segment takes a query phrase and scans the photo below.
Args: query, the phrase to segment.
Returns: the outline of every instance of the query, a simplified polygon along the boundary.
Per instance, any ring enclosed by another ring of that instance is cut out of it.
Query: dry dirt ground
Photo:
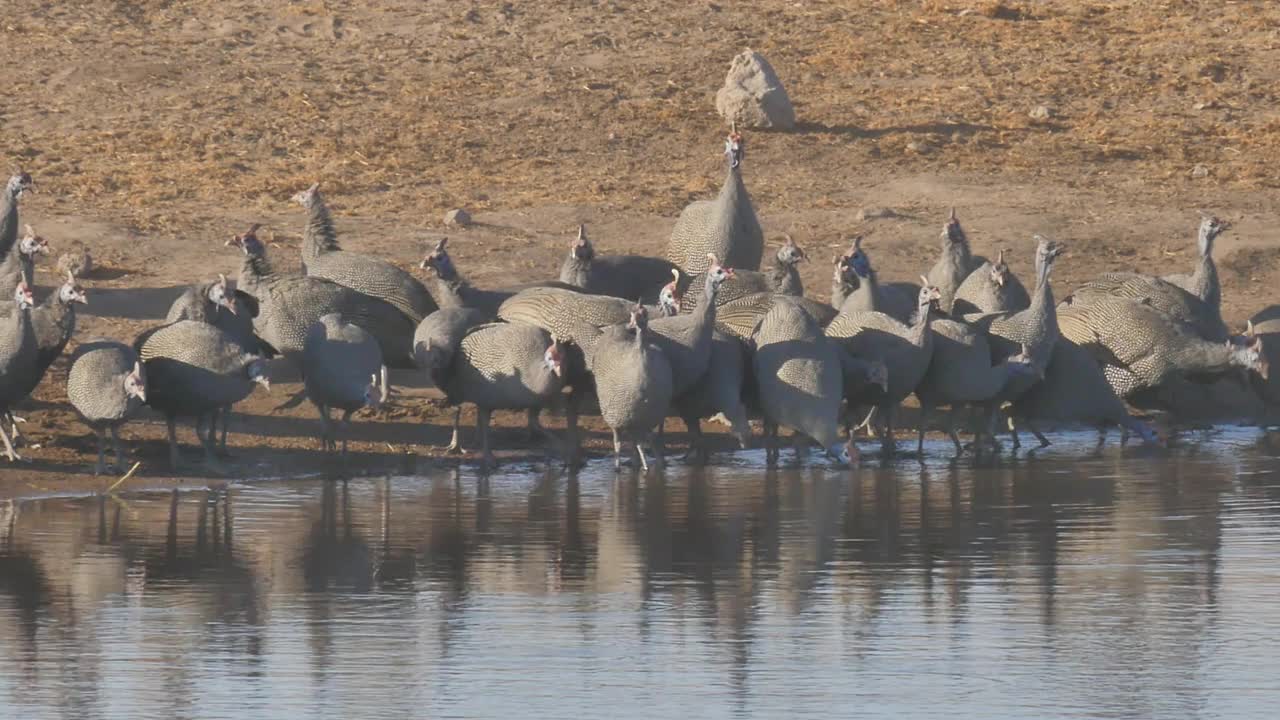
[[[945,210],[956,207],[978,252],[1010,247],[1015,271],[1028,277],[1033,231],[1063,240],[1070,249],[1054,274],[1059,293],[1103,270],[1176,271],[1192,267],[1197,209],[1211,210],[1236,224],[1218,243],[1227,317],[1236,324],[1269,302],[1277,275],[1275,165],[1280,156],[1280,7],[1271,2],[764,0],[755,1],[577,0],[567,2],[263,0],[244,2],[9,0],[0,33],[5,91],[0,97],[0,163],[33,173],[40,193],[23,199],[22,215],[60,251],[87,244],[103,268],[87,282],[92,297],[78,335],[128,338],[163,315],[181,286],[239,266],[222,241],[251,222],[264,222],[276,261],[295,263],[302,218],[288,196],[318,179],[333,206],[345,246],[412,265],[441,234],[445,210],[466,206],[480,224],[449,234],[458,265],[479,285],[552,277],[577,221],[589,222],[601,250],[660,254],[675,216],[686,202],[714,194],[722,177],[722,126],[712,100],[733,55],[748,46],[765,53],[787,85],[802,124],[792,132],[747,134],[746,180],[769,236],[789,231],[821,261],[804,268],[812,296],[826,297],[830,255],[853,234],[863,232],[883,278],[914,278],[933,262]],[[92,459],[93,437],[76,423],[63,398],[64,363],[58,364],[27,408],[28,462],[0,470],[0,495],[95,486],[80,473]],[[310,407],[272,412],[298,386],[287,382],[244,403],[233,436],[236,475],[307,472],[327,467],[313,439],[318,424]],[[429,403],[416,378],[403,375],[404,391],[391,413],[357,426],[358,468],[401,467],[447,441],[447,411]],[[143,463],[135,483],[165,482],[163,425],[146,416],[124,432]],[[865,219],[864,208],[893,208],[891,218]],[[519,440],[513,415],[497,442]],[[46,266],[40,285],[57,282]]]

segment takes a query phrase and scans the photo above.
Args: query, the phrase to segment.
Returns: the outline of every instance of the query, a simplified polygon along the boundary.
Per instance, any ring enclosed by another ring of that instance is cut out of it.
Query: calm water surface
[[[1091,435],[1067,436],[1050,452],[982,467],[931,460],[842,472],[821,465],[767,472],[753,454],[700,473],[676,466],[664,476],[615,475],[602,461],[575,477],[516,467],[482,482],[471,473],[334,481],[243,483],[218,491],[155,492],[107,498],[55,498],[0,504],[0,718],[99,718],[784,717],[789,716],[1274,718],[1280,698],[1280,446],[1253,430],[1186,435],[1184,447],[1165,453],[1110,448],[1094,456]]]

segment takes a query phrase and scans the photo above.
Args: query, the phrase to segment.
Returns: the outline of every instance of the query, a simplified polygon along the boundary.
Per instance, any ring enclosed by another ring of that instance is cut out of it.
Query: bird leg
[[[227,449],[227,441],[229,421],[231,414],[231,406],[227,405],[220,409],[215,416],[215,427],[218,418],[221,418],[221,431],[219,443],[219,451],[222,456],[227,457],[230,455]]]
[[[339,425],[339,431],[342,436],[341,456],[345,461],[348,451],[349,420],[354,411],[345,409]]]
[[[931,408],[925,404],[921,402],[919,414],[918,429],[917,454],[922,456],[924,451],[923,447],[927,428],[927,422]]]
[[[527,412],[526,441],[532,443],[539,438],[544,436],[545,432],[540,422],[540,408],[529,408]]]
[[[204,449],[206,470],[215,474],[224,474],[225,470],[216,455],[215,433],[211,426],[211,417],[207,415],[199,415],[196,419],[196,432],[197,438],[202,444]],[[202,434],[204,428],[208,429]]]
[[[171,415],[166,418],[169,445],[171,470],[176,471],[180,465],[180,460],[176,435],[176,417]]]
[[[459,427],[462,408],[460,404],[456,409],[453,425],[453,429],[450,444],[443,449],[446,454],[462,454],[466,452],[460,441],[460,431]]]
[[[570,467],[577,467],[582,464],[580,456],[580,441],[578,433],[578,417],[580,397],[580,393],[576,388],[570,392],[565,404],[567,457],[565,459],[566,465]]]
[[[122,448],[119,436],[119,431],[117,426],[111,425],[110,430],[113,450],[115,457],[116,468],[122,470],[128,466],[127,457]]]
[[[490,448],[489,438],[490,420],[490,409],[477,407],[477,432],[479,436],[481,445],[481,469],[486,472],[496,465],[495,460]]]
[[[646,440],[646,444],[650,444],[655,455],[655,465],[659,468],[664,467],[665,445],[665,420],[659,423],[656,434],[651,432]],[[644,460],[644,454],[641,449],[641,459]],[[648,469],[646,464],[645,469]]]
[[[8,435],[4,430],[2,425],[0,425],[0,440],[3,440],[6,456],[12,462],[16,462],[22,459],[20,455],[15,451]]]
[[[318,412],[321,426],[320,435],[322,451],[328,453],[331,449],[330,437],[331,431],[331,423],[329,411],[326,405],[322,403],[317,403],[316,407]]]
[[[1052,444],[1044,434],[1035,426],[1034,422],[1027,418],[1025,421],[1027,427],[1038,440],[1040,448],[1048,447]],[[1103,430],[1103,436],[1105,439],[1105,427]]]
[[[889,457],[896,455],[896,442],[893,429],[893,421],[896,408],[888,407],[882,410],[884,417],[881,439],[882,449],[882,453]]]
[[[766,464],[771,467],[776,464],[778,454],[777,441],[778,425],[766,419],[763,425],[763,432],[765,440],[766,450]]]
[[[952,412],[948,413],[946,421],[945,430],[948,435],[951,439],[955,447],[955,457],[960,457],[963,453],[963,446],[956,429],[954,419],[955,409],[953,408]]]
[[[683,459],[684,462],[692,462],[698,464],[703,464],[707,461],[708,451],[704,444],[704,436],[701,430],[700,419],[692,415],[684,415],[682,419],[686,427],[689,436],[688,449]]]
[[[618,431],[613,428],[613,440],[615,459],[615,471],[620,471],[621,467],[621,451],[622,443]]]
[[[24,418],[13,414],[7,411],[6,416],[9,421],[11,427],[10,434],[12,441],[15,445],[21,444],[25,444],[25,439],[19,427],[19,423],[25,423],[28,421]]]
[[[95,476],[101,474],[105,469],[105,437],[103,429],[95,429],[95,433],[98,447],[98,453],[97,460],[94,471]]]

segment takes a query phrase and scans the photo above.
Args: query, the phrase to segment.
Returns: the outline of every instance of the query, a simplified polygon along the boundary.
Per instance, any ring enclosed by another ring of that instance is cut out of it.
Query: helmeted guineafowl
[[[838,312],[844,301],[856,291],[860,285],[858,277],[849,262],[853,250],[851,249],[846,253],[833,258],[833,272],[830,305]]]
[[[347,429],[351,415],[356,411],[365,407],[377,410],[388,397],[387,373],[379,346],[375,338],[357,325],[343,321],[340,315],[333,313],[322,316],[312,327],[306,339],[303,357],[304,381],[307,396],[316,407],[320,415],[322,447],[327,451],[336,450],[336,441],[330,414],[335,408],[343,413],[339,422],[342,436],[341,456],[347,455]]]
[[[256,334],[253,323],[259,312],[258,302],[253,296],[241,290],[231,288],[225,276],[220,274],[217,280],[198,284],[189,288],[173,302],[165,319],[165,324],[185,319],[210,323],[225,331],[250,352],[269,359],[278,354],[274,348]],[[219,433],[219,449],[225,455],[227,451],[227,439],[231,409],[227,407],[214,414],[210,421],[210,432]]]
[[[444,375],[442,388],[451,404],[473,403],[477,410],[477,430],[481,447],[481,465],[487,469],[494,464],[489,435],[490,416],[493,410],[539,410],[553,402],[562,389],[562,347],[553,336],[540,328],[521,323],[494,323],[475,327],[465,336]],[[457,438],[457,418],[455,418],[455,442]]]
[[[1014,401],[1043,377],[1060,334],[1059,323],[1050,281],[1051,272],[1055,262],[1064,249],[1063,244],[1036,235],[1035,239],[1037,244],[1035,258],[1036,282],[1029,307],[1016,312],[966,316],[965,320],[988,334],[993,362],[1000,362],[1021,354],[1027,358],[1034,372],[1018,375],[1012,378],[997,395],[986,403],[987,427],[991,439],[994,444],[995,425],[1000,403]]]
[[[620,469],[623,440],[633,441],[643,469],[649,469],[643,448],[651,443],[654,431],[666,418],[671,404],[673,383],[671,366],[662,351],[649,341],[648,312],[642,305],[632,307],[628,323],[609,326],[585,347],[588,367],[594,376],[602,418],[612,430],[614,443],[615,469]],[[655,460],[661,466],[663,462],[661,448],[656,448]]]
[[[486,322],[487,318],[482,311],[463,307],[444,307],[431,314],[420,323],[415,332],[413,347],[413,356],[416,365],[427,373],[438,388],[441,384],[439,373],[448,367],[463,338],[470,329]]]
[[[727,175],[718,197],[713,201],[695,201],[684,208],[673,228],[666,257],[689,274],[701,273],[707,266],[707,253],[716,255],[726,266],[747,270],[759,270],[764,254],[764,239],[762,230],[741,176],[741,167],[744,156],[744,145],[741,135],[734,130],[726,139],[724,151],[728,164]]]
[[[994,363],[987,335],[965,323],[945,318],[933,320],[933,352],[927,371],[915,389],[920,406],[917,451],[923,453],[923,443],[930,415],[936,407],[950,406],[945,430],[953,442],[957,457],[964,451],[954,427],[954,417],[961,409],[974,404],[986,403],[999,394],[1014,376],[1035,374],[1028,358],[1022,354]]]
[[[1125,437],[1131,432],[1140,436],[1148,444],[1160,444],[1160,438],[1147,424],[1132,416],[1110,385],[1097,361],[1089,351],[1072,340],[1066,334],[1071,319],[1062,317],[1063,336],[1058,339],[1043,377],[1013,402],[1012,414],[1016,420],[1027,423],[1040,440],[1043,447],[1049,443],[1036,426],[1041,423],[1056,426],[1090,425],[1099,428],[1099,443],[1103,440],[1106,428],[1112,425],[1120,426]]]
[[[759,323],[777,301],[790,298],[789,302],[802,308],[820,327],[824,327],[836,317],[838,311],[828,305],[803,297],[790,296],[771,292],[764,292],[745,296],[720,304],[717,309],[717,328],[744,341],[749,341]]]
[[[580,293],[581,288],[558,281],[548,281],[531,283],[493,290],[477,288],[459,273],[447,248],[448,237],[439,240],[430,253],[426,255],[419,265],[422,270],[429,270],[435,273],[431,293],[440,307],[466,307],[484,312],[487,320],[493,320],[497,315],[499,307],[508,299],[525,289],[537,287],[556,288]]]
[[[0,320],[0,416],[8,416],[14,403],[23,400],[40,377],[38,341],[31,315],[34,304],[31,288],[21,279],[12,293],[16,304],[14,310]],[[17,461],[21,459],[14,449],[9,435],[0,422],[0,438],[3,442],[6,455],[10,461]]]
[[[742,448],[748,448],[751,438],[751,428],[743,396],[751,361],[745,343],[736,337],[716,330],[712,335],[708,371],[695,386],[673,400],[673,409],[685,424],[690,437],[689,459],[705,461],[707,453],[704,443],[700,420],[720,415],[728,422],[732,433]]]
[[[144,367],[133,348],[119,342],[101,339],[95,339],[78,346],[72,357],[67,382],[67,395],[71,405],[81,419],[97,436],[98,454],[94,474],[100,474],[105,468],[106,432],[110,433],[117,469],[126,465],[126,457],[120,443],[119,429],[146,400],[146,384]]]
[[[406,315],[413,327],[438,307],[424,286],[410,273],[382,259],[343,249],[340,245],[327,207],[316,183],[293,197],[308,213],[302,244],[302,264],[308,276],[327,279],[388,303]]]
[[[857,278],[857,287],[845,299],[838,309],[842,312],[874,311],[881,312],[903,323],[909,323],[916,309],[916,300],[920,288],[910,283],[896,283],[880,284],[869,259],[862,247],[863,238],[856,235],[844,260]]]
[[[48,369],[61,354],[74,333],[76,325],[76,305],[87,303],[86,294],[73,278],[68,276],[66,281],[52,292],[31,311],[31,321],[35,331],[38,349],[37,372],[28,378],[26,385],[18,390],[25,390],[24,397],[33,392],[43,378]],[[20,436],[16,421],[11,413],[6,413],[0,420],[9,422],[13,440]],[[13,301],[0,302],[0,315],[11,313],[14,307]]]
[[[724,280],[717,292],[716,301],[719,306],[759,293],[773,293],[798,297],[803,295],[803,286],[797,265],[808,258],[805,252],[787,235],[784,243],[773,255],[769,268],[765,271],[739,270],[735,267],[733,276]],[[694,313],[700,306],[708,272],[705,268],[702,272],[687,277],[687,282],[680,283],[680,312],[686,314]]]
[[[966,234],[960,223],[953,207],[941,235],[942,245],[940,258],[926,275],[928,284],[938,288],[941,294],[940,310],[951,314],[956,291],[969,275],[987,260],[972,254]]]
[[[689,390],[704,377],[709,366],[713,332],[715,327],[716,306],[715,299],[721,285],[734,277],[734,270],[720,265],[712,256],[699,293],[704,297],[692,314],[655,319],[648,322],[648,331],[652,342],[663,351],[672,369],[673,383],[673,396],[677,398]]]
[[[1058,313],[1063,335],[1088,350],[1102,367],[1107,380],[1117,395],[1127,399],[1142,390],[1157,387],[1175,375],[1186,377],[1213,377],[1237,368],[1253,370],[1266,379],[1268,368],[1261,337],[1248,335],[1219,342],[1205,340],[1186,324],[1168,316],[1145,302],[1121,297],[1098,298],[1082,306],[1065,301]]]
[[[1177,286],[1200,299],[1211,307],[1221,309],[1221,288],[1215,262],[1212,257],[1214,241],[1221,233],[1230,228],[1230,223],[1212,216],[1204,216],[1198,228],[1197,239],[1198,260],[1192,274],[1176,274],[1165,276],[1164,280]]]
[[[137,338],[133,346],[145,364],[147,383],[147,404],[163,414],[167,419],[171,466],[177,468],[179,461],[176,434],[176,418],[195,417],[197,437],[204,447],[207,466],[212,470],[219,471],[212,431],[203,433],[210,415],[247,397],[256,383],[269,388],[266,360],[249,352],[222,329],[207,323],[189,320],[182,320],[146,331]]]
[[[760,407],[765,420],[764,433],[767,445],[767,457],[770,465],[777,461],[777,432],[779,426],[789,427],[796,434],[813,439],[835,459],[847,462],[853,452],[841,442],[839,418],[843,392],[843,367],[839,347],[824,335],[811,316],[794,301],[780,295],[762,320],[753,338],[754,352],[753,366]],[[798,454],[803,447],[798,440],[796,447]]]
[[[49,247],[47,241],[35,233],[31,226],[27,224],[25,236],[18,241],[12,252],[0,263],[0,297],[11,297],[19,281],[24,281],[34,289],[35,260],[37,255],[45,255],[49,253]]]
[[[327,279],[316,277],[278,274],[267,260],[265,248],[256,235],[257,224],[246,233],[233,237],[226,245],[239,248],[244,254],[237,287],[258,301],[258,315],[254,319],[255,332],[273,348],[299,366],[306,337],[310,328],[322,315],[337,312],[347,321],[362,327],[377,339],[388,364],[394,367],[412,367],[411,344],[415,325],[404,314],[388,303]]]
[[[882,362],[888,370],[888,380],[884,393],[873,401],[881,426],[881,440],[886,452],[894,452],[893,421],[897,406],[915,390],[925,375],[932,357],[933,335],[931,325],[934,309],[940,298],[940,291],[927,283],[927,278],[921,278],[925,285],[919,292],[916,316],[913,325],[907,325],[884,313],[876,311],[841,311],[825,329],[826,336],[834,340],[854,357]]]
[[[21,260],[18,256],[19,231],[20,225],[18,207],[21,196],[26,192],[35,190],[30,174],[20,172],[9,178],[0,197],[0,298],[11,298],[18,283],[22,277]]]
[[[1004,312],[1017,312],[1030,306],[1030,297],[1026,289],[1009,268],[1004,259],[1005,251],[1001,248],[995,262],[985,262],[966,277],[955,293],[951,314],[957,318],[966,315]]]
[[[1106,273],[1079,286],[1063,301],[1082,311],[1093,302],[1110,298],[1137,300],[1175,321],[1186,324],[1196,335],[1208,341],[1225,342],[1231,334],[1222,318],[1220,308],[1220,289],[1218,285],[1216,269],[1211,258],[1213,238],[1229,225],[1213,218],[1206,218],[1200,225],[1200,240],[1203,253],[1195,273],[1183,283],[1186,288],[1173,281],[1139,273],[1125,272]]]
[[[597,256],[593,245],[586,234],[585,225],[579,225],[577,237],[570,247],[569,252],[562,264],[559,278],[560,282],[580,288],[585,292],[650,303],[657,302],[658,295],[671,278],[675,265],[668,260],[639,255],[613,255]]]

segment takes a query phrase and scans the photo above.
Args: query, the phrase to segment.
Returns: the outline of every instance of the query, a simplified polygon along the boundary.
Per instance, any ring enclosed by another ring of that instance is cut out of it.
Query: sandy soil
[[[1063,240],[1070,249],[1054,274],[1060,293],[1102,270],[1174,271],[1192,267],[1197,209],[1212,210],[1236,224],[1218,243],[1226,315],[1235,325],[1267,303],[1277,277],[1275,164],[1280,155],[1279,10],[1270,3],[1164,2],[873,2],[488,2],[244,2],[77,2],[13,0],[0,29],[7,85],[0,106],[0,160],[34,174],[40,193],[23,199],[23,216],[59,249],[88,244],[100,266],[79,335],[128,338],[162,316],[183,285],[239,266],[222,241],[251,222],[264,222],[277,262],[296,262],[302,217],[288,196],[318,179],[338,216],[345,245],[412,265],[442,233],[441,218],[452,206],[471,209],[479,225],[449,234],[458,265],[480,286],[553,276],[576,222],[588,221],[601,251],[661,253],[674,217],[685,203],[715,193],[721,178],[721,124],[713,100],[731,56],[746,46],[766,53],[788,87],[802,125],[793,132],[747,134],[746,180],[769,235],[787,231],[824,261],[854,233],[862,233],[884,279],[913,278],[933,262],[945,209],[956,206],[978,252],[1011,247],[1014,271],[1029,277],[1033,231]],[[64,363],[58,364],[26,409],[29,463],[0,470],[0,494],[98,487],[80,473],[92,459],[93,437],[76,423],[63,398]],[[243,404],[231,439],[238,456],[232,475],[312,473],[328,467],[313,439],[318,424],[310,407],[272,412],[298,385],[285,382]],[[402,373],[396,407],[357,427],[358,468],[399,468],[447,441],[449,415],[415,377]],[[165,482],[163,425],[148,416],[125,430],[143,462],[136,483]],[[823,261],[804,268],[812,296],[826,297],[830,267]],[[520,447],[517,415],[497,439]],[[863,220],[872,208],[892,208],[894,217]],[[1030,117],[1039,105],[1050,109],[1047,121]],[[40,284],[55,284],[49,263]]]

